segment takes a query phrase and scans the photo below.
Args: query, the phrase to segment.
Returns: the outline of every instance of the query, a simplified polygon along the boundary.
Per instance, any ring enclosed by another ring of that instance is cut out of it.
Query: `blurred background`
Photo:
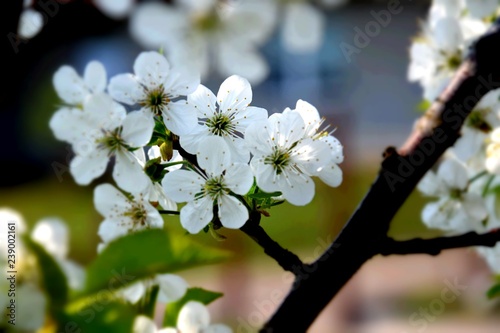
[[[408,51],[412,38],[419,32],[419,20],[426,17],[429,1],[401,1],[402,10],[359,52],[346,57],[341,44],[355,45],[356,27],[364,29],[366,23],[374,19],[371,12],[386,9],[390,1],[352,1],[334,10],[322,10],[325,17],[324,37],[319,50],[296,55],[284,49],[279,28],[260,49],[270,67],[270,74],[261,84],[253,86],[253,105],[266,108],[270,113],[293,107],[299,98],[312,103],[336,130],[334,134],[344,144],[344,181],[339,188],[330,188],[318,182],[315,200],[304,208],[285,204],[272,210],[271,217],[263,219],[263,226],[276,241],[298,254],[305,261],[311,261],[326,249],[352,213],[375,177],[385,148],[402,144],[417,117],[422,94],[419,85],[407,83]],[[130,72],[136,56],[143,49],[129,36],[127,19],[114,20],[101,13],[88,1],[61,1],[57,15],[49,18],[41,32],[32,39],[19,44],[19,52],[13,54],[10,42],[5,46],[4,81],[1,92],[0,137],[4,144],[0,160],[0,206],[17,209],[31,226],[43,217],[56,216],[67,222],[71,233],[70,258],[84,265],[95,259],[98,242],[97,229],[102,219],[93,207],[92,193],[94,185],[111,180],[108,173],[87,187],[77,186],[67,170],[72,154],[69,146],[54,139],[47,123],[60,103],[52,85],[52,75],[60,65],[69,64],[81,74],[88,61],[99,60],[104,64],[110,77],[116,74]],[[491,285],[491,275],[485,263],[470,249],[447,251],[437,257],[413,255],[375,258],[364,266],[315,322],[310,332],[381,332],[385,333],[424,332],[499,332],[498,305],[486,300],[485,292]],[[225,296],[210,306],[214,322],[226,322],[237,332],[253,332],[272,312],[286,294],[292,279],[241,232],[221,230],[227,241],[219,242],[207,234],[191,236],[204,243],[236,251],[234,260],[226,264],[187,271],[182,274],[191,285],[224,292]],[[391,235],[397,238],[425,237],[438,234],[422,226],[419,216],[425,199],[415,192],[398,214],[391,227]],[[439,308],[442,291],[457,279],[466,289],[443,309]],[[202,82],[215,92],[225,78],[213,74]],[[181,230],[177,217],[165,217],[166,228]],[[16,10],[13,5],[12,12],[5,10],[3,24],[7,30]],[[432,309],[428,317],[420,309]]]

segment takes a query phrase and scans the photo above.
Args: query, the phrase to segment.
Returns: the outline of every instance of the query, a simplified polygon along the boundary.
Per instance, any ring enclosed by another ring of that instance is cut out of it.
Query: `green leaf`
[[[106,295],[99,294],[93,298],[92,302],[74,304],[66,309],[65,318],[61,321],[57,332],[97,332],[116,333],[131,332],[134,320],[137,314],[132,305],[128,305],[113,299],[111,292]]]
[[[111,242],[89,266],[87,270],[86,286],[84,290],[84,295],[97,292],[112,287],[118,289],[135,281],[163,273],[169,273],[197,266],[217,263],[230,258],[229,252],[204,246],[195,242],[191,238],[175,234],[167,234],[164,230],[156,229],[151,229],[128,235]]]
[[[499,283],[495,285],[488,290],[487,293],[488,298],[491,299],[495,298],[500,297],[500,283]]]
[[[69,291],[66,277],[59,265],[51,255],[45,251],[45,248],[27,236],[23,237],[23,241],[26,245],[36,257],[41,274],[41,284],[43,288],[47,293],[50,303],[51,309],[55,315],[59,308],[62,308],[66,303],[68,299],[68,295]]]
[[[187,302],[192,301],[197,301],[207,305],[224,295],[222,293],[210,291],[200,288],[189,288],[183,298],[175,302],[167,304],[165,312],[163,327],[176,327],[177,319],[178,315],[182,308]]]

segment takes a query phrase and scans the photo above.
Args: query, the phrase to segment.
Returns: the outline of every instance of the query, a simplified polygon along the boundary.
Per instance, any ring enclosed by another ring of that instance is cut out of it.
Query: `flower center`
[[[222,194],[227,193],[230,191],[225,187],[224,180],[222,175],[219,175],[221,176],[211,178],[207,180],[203,188],[203,196],[207,195],[214,199],[214,200],[219,198]]]
[[[290,164],[290,155],[288,150],[282,150],[278,148],[275,148],[273,153],[265,158],[264,163],[272,165],[278,175],[282,173],[285,168]]]
[[[463,191],[459,189],[451,189],[450,192],[450,197],[451,199],[460,200],[462,197],[462,193]]]
[[[97,140],[98,146],[99,148],[107,150],[111,153],[112,153],[121,148],[121,147],[128,148],[128,147],[125,142],[121,137],[122,127],[119,127],[112,131],[104,131],[104,136],[100,138]]]
[[[149,109],[156,115],[161,115],[162,108],[165,106],[171,101],[169,97],[164,90],[163,85],[160,85],[159,87],[153,90],[147,90],[147,97],[143,100],[139,102],[140,105]]]
[[[218,113],[213,117],[207,120],[206,124],[214,135],[222,136],[232,134],[234,131],[234,126],[231,121],[230,116],[229,118],[226,114]]]
[[[205,13],[201,13],[194,16],[193,21],[194,26],[196,30],[207,32],[211,32],[216,30],[219,26],[220,24],[220,20],[215,10]]]
[[[132,208],[128,211],[124,213],[124,215],[129,217],[133,220],[133,225],[132,229],[134,229],[134,227],[143,227],[147,225],[147,213],[143,206],[139,204],[137,204],[132,206]]]
[[[481,109],[479,110],[475,110],[471,113],[467,119],[467,124],[468,126],[483,132],[488,133],[492,130],[492,129],[491,125],[487,122],[484,116],[486,114],[490,112],[490,110],[488,109]]]

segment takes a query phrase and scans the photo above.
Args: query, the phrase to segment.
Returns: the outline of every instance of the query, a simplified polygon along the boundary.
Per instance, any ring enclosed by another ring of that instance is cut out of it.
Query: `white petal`
[[[462,203],[464,212],[470,217],[470,223],[471,227],[479,226],[482,221],[487,218],[488,214],[486,207],[485,202],[482,196],[478,194],[474,193],[464,193],[462,199]]]
[[[238,229],[243,226],[248,219],[249,218],[249,214],[247,209],[242,202],[241,202],[236,198],[232,196],[226,195],[222,195],[218,200],[218,215],[221,222],[223,226],[227,228]]]
[[[172,43],[179,44],[174,42],[185,30],[189,20],[187,13],[172,6],[164,3],[143,3],[138,5],[131,15],[129,28],[131,36],[140,44],[149,49],[157,49],[162,46],[167,47]]]
[[[275,135],[274,142],[280,146],[283,147],[289,148],[293,145],[298,141],[304,138],[306,133],[306,128],[303,120],[299,113],[293,112],[288,113],[284,114],[280,117],[270,117],[270,121],[274,124],[274,131]]]
[[[177,275],[171,274],[163,274],[161,275],[156,275],[155,279],[158,284],[160,289],[158,296],[158,301],[163,303],[174,302],[178,300],[184,296],[187,290],[188,286],[187,282],[181,277]]]
[[[210,315],[208,311],[205,306],[201,303],[196,301],[188,301],[183,307],[179,313],[177,323],[177,328],[182,332],[199,332],[208,326],[210,322]]]
[[[98,230],[98,234],[105,244],[123,236],[127,235],[128,233],[127,225],[120,222],[114,219],[113,220],[109,219],[105,219],[99,226]]]
[[[205,197],[195,201],[190,202],[183,207],[180,212],[180,218],[181,224],[189,233],[195,234],[202,230],[212,220],[213,216],[213,200],[207,197]]]
[[[153,117],[145,112],[135,111],[128,114],[124,120],[122,126],[123,126],[122,137],[129,146],[134,147],[143,147],[150,141],[153,131],[155,125]]]
[[[209,177],[217,176],[221,175],[224,170],[231,164],[231,158],[229,148],[226,143],[224,139],[218,136],[211,136],[208,137],[198,145],[197,155],[197,161],[199,165],[202,169],[206,171]]]
[[[113,130],[120,126],[123,120],[126,116],[126,111],[123,106],[113,101],[111,97],[104,93],[99,93],[89,96],[84,102],[84,109],[86,121],[94,125],[94,128],[101,129]]]
[[[129,210],[130,204],[129,200],[117,189],[113,185],[109,184],[99,184],[94,190],[94,204],[98,212],[103,216],[107,218],[112,218],[116,216],[121,212]]]
[[[475,155],[482,147],[487,137],[487,134],[483,132],[476,129],[472,129],[465,126],[462,129],[462,135],[456,142],[453,147],[453,150],[455,154],[460,160],[467,161]]]
[[[213,135],[206,126],[197,126],[188,134],[180,136],[180,144],[185,150],[191,154],[196,154],[198,147],[199,143],[203,141],[206,137],[213,136]]]
[[[463,38],[458,20],[450,17],[444,17],[436,22],[436,26],[434,30],[434,36],[435,44],[438,45],[439,49],[452,53],[456,52],[460,47],[463,42]]]
[[[138,315],[134,320],[133,333],[157,333],[157,329],[155,324],[153,320],[146,316],[142,315]]]
[[[223,136],[224,139],[229,149],[230,154],[232,161],[242,163],[248,163],[250,157],[250,153],[247,146],[245,142],[242,138],[229,136]]]
[[[441,198],[439,201],[435,202],[428,203],[424,208],[421,213],[422,221],[430,228],[441,228],[446,227],[447,223],[449,217],[448,210],[444,209],[449,198]]]
[[[201,191],[206,181],[199,175],[196,172],[184,170],[177,170],[168,173],[163,177],[162,184],[163,188],[167,196],[171,198],[177,202],[187,202],[193,200],[195,195]]]
[[[253,84],[259,84],[268,76],[270,71],[269,66],[263,56],[256,51],[247,47],[236,47],[232,44],[226,43],[221,43],[219,46],[220,50],[217,54],[218,60],[217,64],[220,72],[223,75],[231,75],[235,74],[243,77]]]
[[[134,5],[134,0],[94,0],[94,4],[105,14],[110,17],[114,19],[123,19],[131,12]]]
[[[130,285],[129,285],[122,289],[120,291],[121,296],[123,297],[131,303],[134,304],[138,302],[145,294],[146,292],[146,288],[144,282],[140,281],[138,281],[134,283]],[[141,333],[143,332],[142,330]]]
[[[307,171],[308,174],[315,175],[319,172],[319,170],[331,162],[331,158],[329,146],[325,142],[308,138],[306,138],[298,143],[296,147],[293,148],[291,158],[291,162],[298,165],[301,169]]]
[[[224,182],[228,188],[232,191],[237,194],[244,195],[248,193],[253,184],[254,179],[252,171],[249,165],[241,163],[235,163],[227,168],[224,177]]]
[[[171,68],[170,73],[166,79],[164,85],[164,89],[172,96],[186,96],[192,93],[197,89],[200,84],[200,74],[195,67],[190,64],[186,62],[187,63],[177,64]]]
[[[196,128],[198,121],[196,113],[196,109],[190,105],[186,103],[186,101],[181,100],[179,101],[170,103],[163,109],[162,114],[164,122],[167,128],[176,134],[181,136],[188,134]]]
[[[37,223],[31,233],[31,239],[42,245],[48,253],[49,253],[53,256],[62,259],[67,257],[69,241],[67,227],[63,221],[57,218],[47,218],[37,222]]]
[[[87,126],[86,122],[82,121],[84,117],[83,111],[78,109],[73,108],[63,107],[55,112],[51,118],[49,125],[55,136],[58,140],[65,141],[72,144],[84,138],[86,129],[93,129],[94,126]]]
[[[247,79],[244,78],[237,75],[232,75],[224,81],[221,85],[217,94],[217,101],[219,105],[219,111],[226,113],[229,111],[239,111],[247,107],[251,103],[252,99],[252,92],[250,84]]]
[[[236,131],[244,133],[246,129],[250,124],[267,120],[268,116],[267,110],[262,108],[249,106],[245,109],[238,112],[234,114],[234,119],[233,121],[236,127]]]
[[[343,174],[341,169],[337,164],[333,163],[322,168],[319,173],[318,176],[323,182],[332,187],[336,187],[340,185],[342,182],[343,178]]]
[[[88,63],[85,69],[83,78],[86,85],[89,88],[95,93],[98,92],[102,92],[105,90],[107,83],[107,76],[106,71],[104,67],[100,62],[96,61],[92,61]]]
[[[334,137],[330,135],[328,135],[328,136],[320,138],[320,141],[326,142],[329,147],[331,151],[331,156],[334,163],[338,164],[342,163],[344,159],[343,152],[343,147],[339,140]]]
[[[118,186],[124,190],[133,194],[137,194],[144,191],[150,181],[149,177],[147,176],[139,162],[132,153],[128,152],[117,151],[115,155],[116,156],[114,169],[113,170],[113,178],[116,182]]]
[[[296,109],[294,110],[300,114],[304,122],[307,127],[307,131],[306,131],[308,135],[314,135],[319,128],[321,119],[319,113],[315,107],[309,103],[305,101],[299,99],[296,104]]]
[[[308,3],[292,3],[285,6],[284,19],[282,27],[282,36],[285,48],[289,51],[295,53],[315,52],[320,48],[323,41],[323,33],[325,22],[323,15],[318,10]]]
[[[96,149],[88,153],[86,156],[76,155],[72,160],[70,164],[70,172],[75,180],[76,183],[80,185],[88,185],[93,180],[103,174],[106,168],[109,159],[106,151],[100,149]]]
[[[277,16],[279,3],[275,1],[263,0],[254,0],[250,1],[241,1],[231,6],[231,3],[228,3],[228,12],[224,19],[225,26],[227,26],[227,30],[235,36],[238,36],[237,40],[232,40],[231,44],[241,43],[247,45],[261,45],[269,38],[274,31],[275,26],[279,19]],[[250,25],[253,29],[249,29]],[[227,37],[231,38],[232,36]]]
[[[465,189],[468,183],[468,176],[466,167],[464,165],[454,158],[446,158],[441,164],[438,169],[437,174],[439,178],[443,180],[446,185],[451,189]]]
[[[200,84],[196,90],[187,97],[188,104],[192,105],[196,109],[198,118],[210,118],[214,116],[216,111],[216,98],[212,91],[203,85]]]
[[[151,205],[148,201],[143,201],[142,199],[141,202],[145,211],[147,215],[146,223],[148,228],[156,228],[160,229],[163,228],[164,222],[163,218],[162,217],[156,208]]]
[[[248,148],[252,154],[257,155],[264,155],[264,156],[272,154],[273,152],[274,143],[272,139],[275,136],[273,131],[274,127],[269,121],[259,121],[261,122],[256,122],[249,125],[244,134],[245,138],[245,143]]]
[[[16,330],[23,331],[37,331],[43,327],[45,321],[48,302],[43,292],[36,287],[32,283],[28,282],[18,286],[16,293],[16,319],[15,324]],[[30,301],[19,301],[22,300],[28,300]]]
[[[151,51],[149,52],[142,52],[136,59],[134,63],[134,71],[135,75],[139,78],[140,82],[150,89],[157,88],[161,84],[163,84],[170,72],[170,66],[166,58],[161,54],[157,52]]]
[[[429,170],[420,181],[417,186],[418,190],[424,194],[430,196],[438,196],[447,192],[445,186],[441,180],[433,171]]]
[[[84,99],[89,93],[82,79],[75,70],[74,68],[66,65],[59,68],[55,73],[53,77],[53,84],[56,91],[59,97],[67,103],[75,105],[83,103]]]
[[[86,277],[84,268],[78,264],[70,260],[65,259],[63,260],[59,260],[58,262],[67,279],[70,288],[76,290],[82,290],[84,286]]]
[[[131,74],[121,74],[115,76],[111,78],[108,88],[109,94],[116,100],[123,103],[130,105],[134,105],[139,101],[145,98],[145,94],[143,88],[136,78]]]
[[[298,206],[302,206],[307,204],[311,202],[314,196],[315,192],[315,186],[313,180],[309,177],[303,174],[298,174],[294,172],[289,172],[285,171],[278,178],[279,185],[285,199],[292,204]]]
[[[277,181],[277,176],[275,170],[272,165],[264,163],[264,158],[257,157],[253,157],[250,163],[252,169],[255,176],[258,187],[264,191],[269,193],[277,191],[281,191],[281,190]]]

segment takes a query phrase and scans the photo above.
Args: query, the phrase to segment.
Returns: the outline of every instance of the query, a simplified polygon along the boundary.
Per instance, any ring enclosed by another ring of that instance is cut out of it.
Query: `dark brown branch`
[[[448,148],[452,146],[460,135],[460,129],[465,119],[483,96],[491,90],[500,87],[500,50],[496,47],[500,42],[499,26],[498,22],[473,45],[470,54],[458,70],[454,79],[447,88],[421,119],[407,141],[399,151],[393,148],[387,150],[378,176],[360,205],[331,246],[312,266],[311,273],[305,276],[297,276],[294,286],[270,320],[265,325],[261,332],[305,332],[319,314],[339,291],[345,285],[364,263],[383,249],[390,222],[424,175],[436,162]]]
[[[263,248],[265,253],[276,261],[284,270],[292,272],[297,275],[304,267],[304,265],[297,255],[282,247],[268,235],[259,223],[260,219],[260,213],[254,211],[254,216],[242,227],[239,229],[250,237]]]
[[[418,238],[405,241],[399,241],[389,238],[381,245],[380,255],[381,254],[385,256],[395,254],[401,255],[412,254],[421,254],[438,255],[444,250],[456,248],[460,248],[474,246],[479,246],[494,247],[500,240],[500,231],[497,230],[483,234],[479,234],[475,232],[470,232],[462,235],[446,237],[440,237],[429,239]]]

